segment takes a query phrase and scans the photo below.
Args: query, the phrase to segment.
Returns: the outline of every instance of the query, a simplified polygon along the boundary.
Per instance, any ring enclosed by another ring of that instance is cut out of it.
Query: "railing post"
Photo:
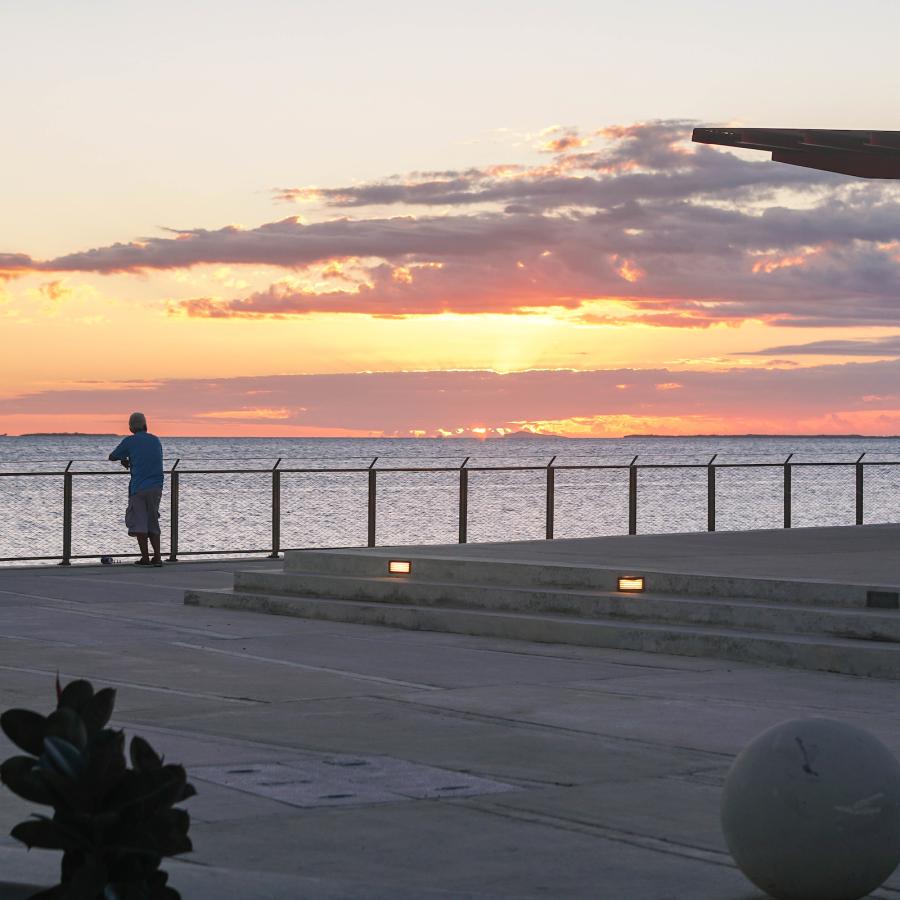
[[[72,475],[70,471],[73,461],[70,459],[64,471],[63,498],[63,545],[60,565],[68,567],[71,563],[72,516],[73,486]]]
[[[376,471],[373,467],[377,461],[378,457],[376,456],[368,468],[368,530],[367,545],[373,548],[376,544]]]
[[[631,536],[637,534],[637,468],[635,464],[638,458],[637,454],[629,465],[629,495],[628,499],[629,503],[628,516],[628,532]]]
[[[270,558],[275,559],[279,559],[280,545],[281,501],[281,473],[278,468],[282,460],[280,457],[276,462],[272,470],[272,494],[271,517],[272,545],[272,550],[270,554]]]
[[[460,468],[459,495],[458,542],[462,544],[467,542],[468,497],[468,471],[466,467],[470,457],[466,457]]]
[[[546,477],[546,503],[545,536],[547,540],[552,540],[554,536],[555,496],[555,471],[553,467],[553,463],[557,457],[554,454],[547,466]]]
[[[707,465],[707,530],[713,533],[716,529],[716,470],[714,464],[717,454],[714,454]]]
[[[178,549],[179,500],[179,479],[180,475],[176,470],[180,460],[177,458],[170,472],[170,528],[169,555],[168,559],[171,563],[177,561]]]
[[[863,459],[866,454],[864,451],[858,459],[855,464],[855,525],[864,525],[864,492]]]
[[[791,528],[792,518],[792,485],[791,480],[792,468],[790,464],[790,460],[794,454],[790,453],[783,464],[784,476],[783,501],[784,501],[784,528]]]

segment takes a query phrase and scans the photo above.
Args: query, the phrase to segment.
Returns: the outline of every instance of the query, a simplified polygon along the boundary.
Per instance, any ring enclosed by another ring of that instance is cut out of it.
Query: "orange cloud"
[[[630,283],[635,283],[647,274],[630,259],[620,259],[615,255],[614,260],[617,264],[616,270],[621,278]]]
[[[542,141],[538,146],[539,151],[557,154],[586,146],[591,142],[591,138],[580,136],[576,128],[565,128],[558,126],[553,126],[541,132]]]
[[[752,273],[757,274],[770,274],[781,269],[805,265],[811,257],[817,256],[824,251],[824,247],[808,247],[798,254],[788,255],[768,254],[765,258],[759,259],[752,265]]]
[[[270,420],[278,420],[289,419],[291,415],[302,411],[302,409],[291,410],[287,408],[246,408],[230,410],[219,410],[200,412],[194,412],[194,416],[203,419],[239,419],[247,421]]]
[[[72,292],[70,288],[64,286],[60,280],[54,280],[41,285],[39,289],[41,294],[51,301],[58,301],[71,294]]]

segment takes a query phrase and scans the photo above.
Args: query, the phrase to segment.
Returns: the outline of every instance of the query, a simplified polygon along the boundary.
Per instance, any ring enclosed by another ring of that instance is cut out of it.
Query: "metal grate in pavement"
[[[466,797],[517,790],[517,786],[480,777],[384,756],[368,757],[344,755],[336,755],[319,758],[293,758],[274,763],[192,767],[188,770],[190,777],[300,807],[347,806],[397,802],[406,800]]]

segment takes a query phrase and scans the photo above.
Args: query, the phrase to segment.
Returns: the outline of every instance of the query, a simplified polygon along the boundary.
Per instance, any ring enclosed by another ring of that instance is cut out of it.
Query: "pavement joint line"
[[[614,684],[618,679],[610,678],[610,689],[582,687],[581,686],[566,688],[574,693],[600,694],[639,699],[661,700],[667,702],[692,704],[696,702],[697,697],[683,696],[673,693],[660,693],[631,691],[626,688],[616,689]],[[779,709],[790,710],[798,705],[793,702],[784,703],[767,699],[749,701],[734,697],[727,697],[704,695],[703,702],[746,708]],[[846,713],[867,714],[884,718],[886,714],[883,709],[861,709],[857,704],[849,703],[845,708],[834,704],[823,706],[804,701],[802,705],[805,710],[822,711],[833,713],[838,710]],[[566,687],[565,684],[555,683],[555,687]],[[821,674],[839,674],[825,672]]]
[[[7,634],[0,634],[0,640],[18,641],[23,642],[46,644],[53,645],[54,647],[77,648],[83,647],[83,644],[74,643],[43,637],[34,637],[19,635]]]
[[[320,696],[279,701],[258,701],[262,703],[270,702],[272,706],[288,707],[292,704],[302,704],[306,705],[336,701],[376,700],[384,699],[383,695],[375,693],[359,693]],[[242,707],[231,707],[227,709],[217,709],[200,712],[191,712],[170,714],[165,716],[165,721],[174,725],[185,722],[192,723],[200,723],[206,720],[214,719],[224,721],[225,717],[234,716],[241,714]],[[221,735],[221,732],[183,732],[191,735],[210,734]],[[137,708],[129,711],[129,715],[140,715],[144,708]],[[140,722],[135,726],[145,730],[149,725]],[[328,713],[307,713],[304,715],[333,715]],[[343,751],[336,749],[328,752],[338,753]],[[293,745],[281,745],[282,749]],[[154,718],[154,722],[159,720]]]
[[[49,597],[49,596],[26,593],[19,591],[0,590],[0,594],[5,594],[17,597],[29,599],[35,599],[56,602],[76,602],[66,600],[63,598]]]
[[[300,754],[315,756],[345,754],[347,749],[298,746],[289,744],[274,744],[247,738],[236,738],[224,734],[199,731],[191,731],[155,724],[117,719],[124,726],[144,732],[153,732],[163,735],[187,738],[200,743],[210,743],[219,746],[225,743],[244,750],[247,746],[258,747],[261,751],[278,752],[290,760]],[[446,770],[487,780],[500,781],[525,789],[572,788],[595,782],[566,781],[557,779],[544,779],[503,772],[494,772],[472,767],[456,767],[399,756],[389,753],[380,752],[369,755],[441,768]],[[340,698],[313,698],[309,701],[299,702],[322,702],[333,699],[358,699],[355,697]],[[191,716],[185,715],[184,719],[195,721],[216,713]],[[714,772],[722,765],[708,767]],[[450,802],[450,798],[444,798],[441,802]],[[462,802],[471,798],[457,798]]]
[[[110,679],[105,676],[86,675],[54,669],[43,669],[20,666],[0,665],[0,670],[38,675],[46,675],[55,677],[80,679],[89,677],[97,681],[101,681],[106,685],[130,688],[151,692],[250,705],[267,705],[270,701],[253,698],[238,697],[200,692],[188,691],[141,683]]]
[[[653,851],[735,869],[737,868],[729,853],[634,832],[603,825],[586,820],[555,815],[522,807],[505,807],[497,800],[488,800],[486,795],[470,799],[466,806],[484,813],[518,821],[524,821],[589,834],[605,839]],[[469,798],[460,798],[462,804]]]
[[[441,686],[410,682],[378,676],[367,675],[334,668],[318,666],[252,654],[179,642],[169,642],[175,646],[239,658],[312,671],[328,673],[371,682],[411,688],[416,690],[435,691],[447,690]]]
[[[460,804],[464,803],[470,809],[507,819],[532,823],[587,834],[618,843],[622,843],[642,849],[732,869],[738,869],[729,853],[629,831],[574,818],[568,818],[522,808],[500,806],[501,800],[492,800],[485,802],[486,798],[478,797],[466,803],[464,798],[460,798]],[[900,889],[884,885],[869,896],[874,899],[900,894]]]
[[[220,782],[213,781],[195,773],[192,766],[185,766],[191,781],[201,781],[207,784],[256,798],[264,797],[264,799],[274,802],[293,810],[312,811],[323,809],[351,809],[355,810],[377,808],[381,809],[401,804],[407,805],[410,801],[415,802],[419,800],[429,802],[433,798],[408,797],[398,794],[396,800],[388,801],[379,800],[355,803],[344,806],[312,805],[301,805],[266,795],[262,795],[254,791],[232,785],[224,785]],[[255,817],[253,821],[284,818],[283,814],[275,813],[266,813]],[[454,801],[449,798],[443,798],[439,801],[448,804]],[[458,806],[464,798],[457,798]]]
[[[46,607],[39,606],[33,608],[46,609],[65,614],[75,615],[106,620],[112,620],[146,626],[152,626],[164,630],[183,632],[190,634],[195,634],[224,639],[233,639],[236,635],[213,632],[203,629],[174,625],[167,622],[160,622],[156,620],[93,612],[86,610]],[[58,602],[68,603],[75,602],[63,600]]]
[[[88,582],[91,583],[142,586],[140,587],[151,588],[155,591],[160,589],[184,591],[199,589],[194,585],[189,586],[181,585],[175,585],[164,582],[141,581],[130,579],[121,579],[111,576],[107,578],[80,577],[76,580],[80,583]]]
[[[654,749],[675,750],[730,760],[737,754],[675,744],[655,742],[644,739],[587,730],[526,719],[522,719],[426,703],[412,699],[391,696],[378,698],[384,701],[418,707],[431,711],[463,718],[493,722],[501,722],[519,727],[543,729],[552,731],[582,735],[604,740],[638,745]],[[444,692],[450,696],[454,691],[449,689]]]

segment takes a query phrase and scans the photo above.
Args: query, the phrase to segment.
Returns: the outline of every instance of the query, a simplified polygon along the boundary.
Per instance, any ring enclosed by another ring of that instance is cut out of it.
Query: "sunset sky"
[[[599,438],[632,433],[900,433],[900,182],[870,181],[776,164],[761,154],[691,144],[694,125],[900,129],[896,51],[900,6],[893,0],[842,2],[574,2],[346,2],[258,0],[251,4],[33,0],[0,9],[5,123],[0,185],[0,432],[121,431],[123,417],[141,408],[162,435],[489,435],[522,429]]]

